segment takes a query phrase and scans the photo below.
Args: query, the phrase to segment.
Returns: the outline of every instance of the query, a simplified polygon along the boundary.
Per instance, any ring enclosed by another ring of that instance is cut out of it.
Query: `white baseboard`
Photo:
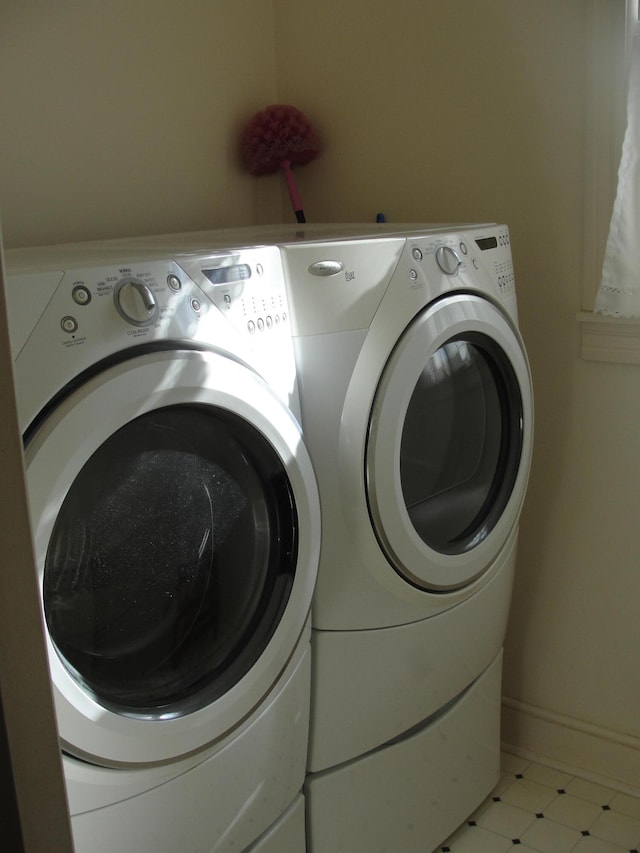
[[[504,696],[502,706],[502,742],[504,750],[604,785],[640,797],[640,738],[611,731],[579,720],[542,709]]]

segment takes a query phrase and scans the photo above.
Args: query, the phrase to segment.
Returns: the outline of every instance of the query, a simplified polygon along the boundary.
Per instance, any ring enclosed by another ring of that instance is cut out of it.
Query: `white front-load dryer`
[[[381,850],[424,851],[433,849],[480,803],[498,780],[502,646],[510,604],[519,517],[527,484],[532,448],[533,406],[530,372],[518,326],[508,228],[496,225],[454,227],[382,226],[380,231],[347,229],[331,238],[311,226],[282,248],[300,381],[303,431],[317,474],[323,518],[323,534],[318,582],[313,605],[312,717],[307,794],[308,842],[311,853]]]
[[[319,503],[313,469],[300,432],[296,373],[280,254],[276,248],[227,249],[206,255],[173,257],[161,247],[144,252],[116,243],[7,252],[7,295],[20,424],[24,435],[27,484],[50,670],[74,840],[77,853],[271,850],[304,853],[303,787],[307,756],[310,678],[309,617],[320,543]]]

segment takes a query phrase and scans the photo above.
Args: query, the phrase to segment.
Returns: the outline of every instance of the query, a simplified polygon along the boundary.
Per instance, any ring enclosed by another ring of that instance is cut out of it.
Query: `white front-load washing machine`
[[[320,567],[313,607],[311,736],[306,799],[309,853],[383,850],[422,853],[435,847],[463,821],[490,791],[498,779],[502,646],[510,604],[519,517],[527,484],[532,448],[533,404],[530,371],[517,323],[515,289],[508,228],[499,224],[433,228],[414,226],[335,230],[333,238],[308,226],[298,239],[282,246],[300,381],[303,431],[317,474],[323,518]]]
[[[177,259],[161,247],[143,252],[124,243],[7,251],[7,293],[19,415],[24,441],[27,484],[50,670],[75,847],[78,853],[273,850],[302,853],[305,849],[303,785],[307,758],[310,678],[309,616],[320,547],[319,504],[314,472],[300,432],[296,373],[280,254],[276,248],[231,249]]]

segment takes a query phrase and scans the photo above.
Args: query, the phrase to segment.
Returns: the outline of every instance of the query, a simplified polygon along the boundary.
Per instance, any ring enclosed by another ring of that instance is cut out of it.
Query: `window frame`
[[[639,18],[640,0],[625,0],[624,4],[613,3],[609,0],[591,0],[588,9],[587,47],[588,53],[586,91],[588,100],[585,131],[584,244],[583,253],[582,304],[577,316],[581,332],[581,355],[583,359],[640,365],[640,320],[607,317],[593,312],[593,306],[600,280],[605,249],[616,190],[618,168],[626,121],[626,71],[633,30]],[[611,92],[619,93],[611,98]]]

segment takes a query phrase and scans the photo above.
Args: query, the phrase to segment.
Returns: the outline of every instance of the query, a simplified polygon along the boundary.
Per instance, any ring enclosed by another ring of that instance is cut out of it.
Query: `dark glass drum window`
[[[429,358],[415,387],[409,404],[401,439],[400,470],[403,495],[411,522],[421,538],[429,547],[444,554],[455,554],[468,551],[485,539],[499,519],[509,499],[517,476],[522,446],[522,403],[518,382],[512,367],[502,349],[488,337],[479,333],[448,341]]]
[[[293,581],[297,554],[297,519],[291,486],[279,457],[261,433],[241,418],[218,408],[176,406],[147,413],[121,428],[92,455],[76,478],[63,503],[53,529],[45,563],[43,589],[46,622],[57,651],[72,675],[106,707],[124,714],[164,717],[188,713],[216,699],[240,680],[255,663],[275,631],[288,600]]]

